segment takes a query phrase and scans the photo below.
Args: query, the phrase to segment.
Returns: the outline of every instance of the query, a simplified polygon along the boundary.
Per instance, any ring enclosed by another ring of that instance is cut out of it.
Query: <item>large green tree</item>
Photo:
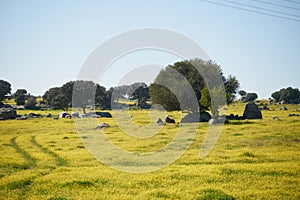
[[[290,103],[295,104],[300,103],[300,93],[298,88],[286,87],[288,88],[283,88],[278,91],[275,92],[270,95],[278,102],[279,101],[284,101],[286,103]]]
[[[161,70],[156,78],[154,83],[150,85],[150,95],[153,103],[162,105],[167,110],[176,110],[183,109],[181,110],[189,109],[195,112],[194,108],[189,108],[190,105],[182,105],[177,99],[186,99],[187,102],[196,97],[199,104],[198,106],[201,110],[201,102],[207,106],[211,106],[211,94],[214,98],[214,105],[221,106],[223,99],[216,96],[225,95],[228,103],[233,102],[237,90],[239,86],[238,80],[234,76],[230,76],[226,79],[224,76],[220,66],[212,61],[204,61],[200,59],[193,59],[193,60],[177,62],[172,65],[167,66],[165,69]],[[189,87],[193,89],[193,94],[184,91]],[[224,84],[224,87],[226,94],[222,93],[221,84]],[[179,72],[179,76],[175,71]],[[208,93],[212,90],[212,94]],[[202,94],[203,98],[201,99]]]
[[[8,82],[4,80],[0,80],[0,102],[3,101],[6,96],[7,95],[11,93],[11,84]]]
[[[13,97],[17,105],[25,105],[25,97],[27,93],[28,92],[24,89],[19,89],[14,93]]]
[[[37,101],[36,103],[36,97],[32,96],[29,96],[25,105],[25,108],[28,109],[36,109],[36,105]]]
[[[258,97],[259,96],[255,93],[247,93],[245,97],[245,101],[248,102],[255,101]]]

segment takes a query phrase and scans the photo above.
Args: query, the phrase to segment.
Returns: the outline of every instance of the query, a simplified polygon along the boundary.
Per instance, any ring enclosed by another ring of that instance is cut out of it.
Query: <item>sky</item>
[[[122,33],[133,30],[152,27],[174,31],[186,36],[203,48],[210,58],[220,65],[225,75],[235,75],[240,83],[240,88],[248,92],[256,92],[260,98],[269,98],[272,92],[288,86],[300,88],[300,1],[276,0],[247,0],[243,1],[231,0],[198,0],[182,1],[176,0],[170,1],[166,0],[140,1],[130,0],[126,1],[110,0],[97,1],[89,0],[85,1],[73,0],[52,0],[32,1],[0,0],[0,78],[12,84],[12,92],[22,88],[35,95],[43,95],[50,87],[61,86],[68,81],[76,79],[83,65],[91,53],[100,45],[106,41]],[[147,50],[140,50],[124,56],[111,64],[105,75],[99,82],[106,87],[115,86],[130,76],[130,72],[137,70],[141,72],[145,69],[145,74],[151,75],[135,77],[137,81],[151,82],[157,72],[163,67],[180,60],[178,56],[161,51]],[[153,69],[151,74],[149,68]]]

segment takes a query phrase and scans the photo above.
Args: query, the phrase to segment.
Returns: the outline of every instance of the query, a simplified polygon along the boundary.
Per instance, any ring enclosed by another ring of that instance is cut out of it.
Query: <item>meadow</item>
[[[78,133],[73,119],[64,119],[54,120],[50,118],[30,119],[22,121],[14,120],[0,121],[0,199],[47,199],[51,200],[76,199],[300,199],[300,116],[287,117],[289,113],[300,113],[293,111],[300,106],[294,105],[286,105],[287,111],[278,110],[280,106],[271,105],[269,110],[263,110],[263,120],[250,120],[232,121],[224,125],[222,133],[214,149],[203,159],[199,159],[199,151],[208,129],[208,123],[200,123],[196,136],[188,150],[175,162],[157,171],[145,173],[131,173],[114,170],[98,161],[85,147]],[[99,123],[106,122],[112,126],[104,129],[106,135],[116,145],[129,151],[138,152],[150,152],[164,146],[176,135],[176,131],[181,127],[177,124],[168,124],[157,134],[147,139],[138,139],[123,133],[114,120],[105,118],[98,118]],[[140,126],[145,126],[149,121],[147,110],[131,110],[132,121]],[[242,115],[245,104],[241,103],[234,103],[228,107],[227,114],[232,113]],[[49,112],[56,115],[59,111],[32,111],[43,115]],[[177,112],[170,112],[177,122],[182,114]],[[18,115],[32,112],[27,110],[18,110]],[[272,116],[278,116],[280,120],[274,120]]]

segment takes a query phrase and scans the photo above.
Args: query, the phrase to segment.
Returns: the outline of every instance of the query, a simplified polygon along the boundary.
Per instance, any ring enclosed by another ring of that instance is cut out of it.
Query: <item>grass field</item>
[[[197,131],[197,135],[189,149],[175,162],[159,171],[137,174],[118,171],[110,168],[95,159],[84,146],[76,130],[74,119],[62,119],[56,120],[44,118],[21,121],[14,120],[0,121],[0,199],[50,199],[54,200],[71,199],[300,199],[300,116],[287,117],[299,106],[287,105],[288,111],[280,111],[279,107],[273,106],[270,111],[263,111],[263,120],[233,121],[224,125],[222,133],[215,147],[205,159],[198,159],[199,151],[208,128],[207,123],[201,123]],[[160,132],[149,139],[137,139],[123,133],[112,119],[99,119],[100,123],[105,122],[113,126],[105,129],[105,133],[109,139],[117,145],[130,151],[143,152],[148,152],[162,147],[170,141],[175,135],[179,125],[166,125]],[[149,120],[147,111],[131,111],[132,121],[141,126],[146,125]],[[227,113],[242,114],[245,104],[237,103],[229,106]],[[172,116],[178,121],[180,117],[180,112],[172,112]],[[60,111],[33,111],[44,114],[48,112],[55,114]],[[31,111],[18,111],[18,114],[25,114]],[[273,120],[273,116],[278,116],[281,120]]]

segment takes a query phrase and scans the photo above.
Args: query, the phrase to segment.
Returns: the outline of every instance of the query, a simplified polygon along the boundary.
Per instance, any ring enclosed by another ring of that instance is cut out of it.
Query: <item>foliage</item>
[[[6,96],[7,95],[11,93],[11,84],[8,82],[4,80],[0,80],[0,102],[4,100]]]
[[[259,96],[255,93],[247,93],[245,99],[246,102],[255,101],[258,97]]]
[[[200,104],[203,106],[207,107],[211,107],[211,101],[209,91],[207,87],[205,86],[201,91],[201,97]]]
[[[240,84],[239,83],[236,77],[231,75],[229,75],[225,81],[224,85],[225,85],[226,96],[227,102],[228,104],[233,102],[236,96],[237,90],[238,89]]]
[[[25,104],[25,108],[28,109],[35,109],[36,107],[36,102],[37,104],[36,99],[37,98],[33,96],[29,96],[26,103]]]
[[[56,96],[58,96],[60,93],[60,88],[58,87],[53,87],[46,91],[42,97],[44,101],[45,100],[48,104],[49,105],[53,107],[54,108],[58,108],[54,106],[55,102],[54,103]]]
[[[145,104],[147,100],[149,100],[150,99],[149,88],[145,83],[141,85],[136,89],[135,89],[130,98],[132,100],[136,100],[138,101],[138,105]]]
[[[27,93],[28,92],[24,89],[19,89],[14,93],[13,97],[17,105],[25,105],[25,97]]]
[[[245,97],[247,93],[246,91],[242,90],[241,89],[238,93],[241,97]]]
[[[239,83],[236,77],[230,75],[226,80],[221,69],[219,65],[211,61],[204,61],[200,59],[193,59],[193,60],[177,62],[172,65],[167,66],[166,68],[160,71],[153,84],[150,85],[150,93],[151,99],[153,104],[159,104],[163,106],[168,110],[177,110],[181,109],[184,110],[187,108],[180,108],[180,106],[186,107],[184,105],[180,105],[179,99],[187,99],[187,101],[196,97],[199,103],[199,109],[201,102],[207,105],[211,105],[211,98],[208,92],[214,90],[214,94],[218,96],[216,92],[221,90],[220,85],[224,84],[224,88],[226,92],[227,103],[230,103],[234,100],[236,92],[239,86]],[[193,94],[189,94],[184,91],[190,86],[193,90]],[[200,97],[203,92],[206,95],[202,98]],[[190,108],[191,111],[195,108]],[[177,96],[174,94],[176,92]]]
[[[43,94],[43,98],[51,107],[66,110],[71,106],[78,107],[82,108],[84,113],[87,105],[93,106],[97,105],[103,108],[105,107],[109,107],[107,99],[109,98],[109,94],[106,94],[106,89],[102,86],[91,81],[77,80],[75,81],[70,81],[66,83],[61,87],[57,87],[51,88]],[[74,93],[74,98],[72,97]]]
[[[270,95],[278,102],[281,101],[284,101],[286,103],[290,103],[295,104],[300,103],[300,93],[298,88],[286,87],[288,88],[283,88],[278,91],[275,92]]]

